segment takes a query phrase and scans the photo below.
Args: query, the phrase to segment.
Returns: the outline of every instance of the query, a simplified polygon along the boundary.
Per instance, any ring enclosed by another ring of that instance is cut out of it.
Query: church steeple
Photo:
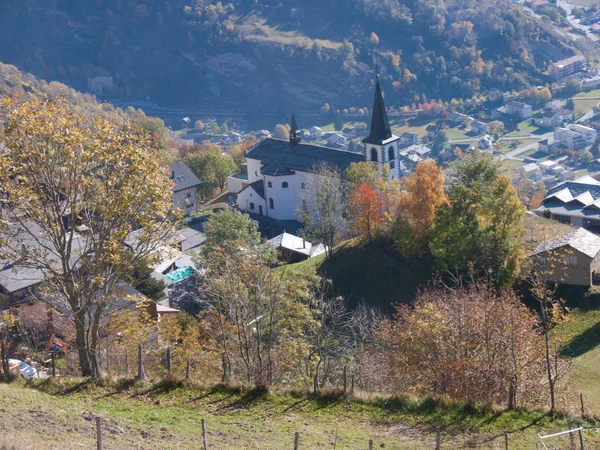
[[[299,132],[296,121],[295,116],[294,110],[292,110],[291,124],[290,131],[290,137],[289,141],[291,145],[295,145],[301,142],[301,138]]]
[[[370,133],[368,137],[363,140],[363,142],[375,144],[382,144],[382,142],[392,137],[392,134],[384,103],[383,96],[379,82],[379,77],[377,74],[376,79],[376,85]]]

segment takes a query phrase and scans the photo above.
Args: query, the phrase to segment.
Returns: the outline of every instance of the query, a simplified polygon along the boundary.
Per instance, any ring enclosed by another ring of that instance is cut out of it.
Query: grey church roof
[[[173,189],[174,192],[178,192],[184,190],[194,187],[198,186],[202,183],[187,166],[184,162],[177,162],[169,165],[171,179],[176,183]]]
[[[289,175],[296,171],[313,172],[320,164],[325,163],[336,169],[341,173],[347,169],[351,163],[360,162],[365,160],[363,153],[357,153],[320,146],[301,143],[292,146],[288,141],[271,138],[267,138],[246,151],[247,158],[260,160],[263,164],[262,174],[274,176]]]
[[[379,78],[377,75],[373,110],[372,115],[371,127],[369,136],[362,141],[366,143],[376,144],[380,145],[392,137],[392,134],[388,118],[385,107],[382,93],[379,82]]]

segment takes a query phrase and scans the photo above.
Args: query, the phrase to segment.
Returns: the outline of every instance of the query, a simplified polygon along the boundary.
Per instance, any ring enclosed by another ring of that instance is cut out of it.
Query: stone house
[[[557,238],[552,239],[542,243],[538,246],[531,256],[536,270],[540,271],[551,280],[558,283],[574,285],[592,286],[597,279],[597,271],[600,264],[600,237],[582,228],[580,228],[572,232]]]

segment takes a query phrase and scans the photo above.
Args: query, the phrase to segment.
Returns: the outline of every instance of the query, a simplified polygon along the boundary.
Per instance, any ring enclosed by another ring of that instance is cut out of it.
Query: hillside
[[[104,86],[102,93],[110,100],[148,100],[168,107],[265,112],[275,112],[293,105],[314,111],[326,102],[342,108],[371,106],[370,85],[377,61],[386,89],[390,106],[417,103],[427,98],[467,98],[490,89],[510,90],[549,82],[544,73],[548,61],[568,56],[574,52],[574,43],[545,16],[543,20],[535,18],[507,0],[453,0],[434,2],[422,0],[336,0],[314,1],[271,0],[243,1],[186,0],[130,2],[117,0],[6,0],[0,7],[0,59],[48,80],[60,80],[81,90],[88,89],[88,77],[112,76],[114,84]],[[550,16],[561,18],[555,10]]]
[[[442,448],[468,448],[491,449],[504,448],[504,433],[508,431],[511,449],[531,449],[537,439],[537,432],[553,432],[566,429],[566,420],[558,418],[553,420],[538,412],[503,412],[462,403],[409,397],[347,400],[337,395],[309,396],[279,392],[269,394],[257,389],[218,385],[212,388],[187,387],[182,383],[141,384],[132,380],[98,383],[69,380],[45,381],[28,386],[0,383],[0,445],[16,445],[15,449],[28,448],[66,449],[95,447],[95,415],[102,417],[104,446],[111,449],[146,448],[202,448],[201,419],[207,419],[207,440],[210,448],[229,449],[271,449],[292,448],[296,430],[300,435],[300,449],[336,448],[341,449],[368,448],[368,440],[373,439],[375,448],[419,450],[434,448],[436,426],[443,426],[441,440]],[[585,436],[587,446],[598,444],[597,437],[588,431]],[[3,436],[10,436],[10,442],[3,441]]]

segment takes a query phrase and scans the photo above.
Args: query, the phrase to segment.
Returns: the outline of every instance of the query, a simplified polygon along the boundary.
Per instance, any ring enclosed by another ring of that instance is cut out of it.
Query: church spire
[[[296,122],[294,110],[292,110],[291,124],[290,131],[290,137],[289,141],[291,145],[295,145],[301,142],[301,140],[297,124]]]
[[[372,112],[372,119],[370,133],[368,137],[363,142],[376,144],[380,144],[387,139],[391,138],[392,134],[384,103],[383,96],[380,86],[379,79],[379,74],[376,77],[376,85],[373,109]]]

